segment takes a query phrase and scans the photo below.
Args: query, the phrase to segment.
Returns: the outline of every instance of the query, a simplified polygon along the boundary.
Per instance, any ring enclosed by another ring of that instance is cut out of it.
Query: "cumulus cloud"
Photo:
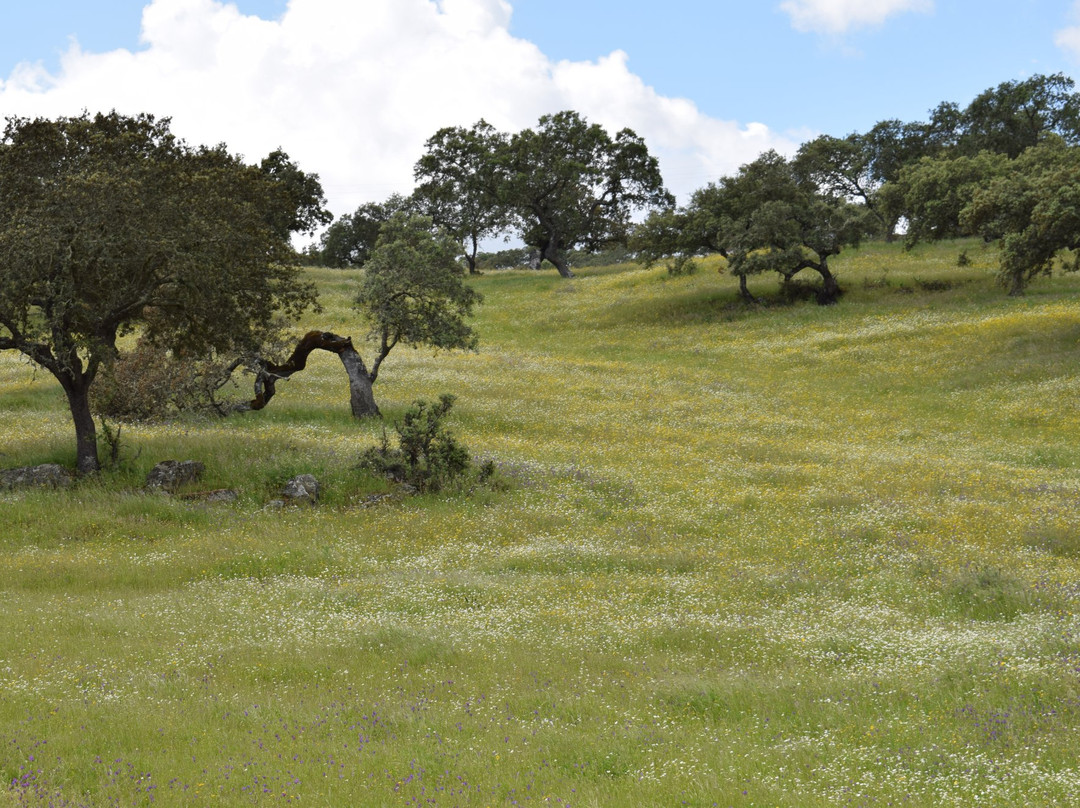
[[[1073,60],[1080,63],[1080,25],[1076,25],[1062,29],[1055,33],[1054,43],[1067,54]],[[1074,2],[1070,17],[1080,20],[1080,2]]]
[[[0,117],[69,115],[112,108],[127,114],[146,112],[173,118],[173,131],[193,143],[224,143],[253,162],[280,146],[306,170],[319,173],[333,211],[338,215],[413,187],[412,170],[426,139],[442,126],[469,125],[482,118],[504,132],[535,125],[540,115],[570,108],[613,130],[628,126],[640,134],[658,157],[670,188],[681,197],[772,147],[788,153],[797,145],[760,124],[743,124],[706,117],[688,100],[661,97],[629,69],[627,54],[618,51],[589,62],[551,61],[532,43],[510,35],[511,4],[502,0],[291,0],[285,13],[273,22],[241,14],[235,6],[216,0],[152,0],[142,13],[141,49],[88,54],[73,42],[55,75],[38,65],[20,65],[0,86]]]
[[[840,35],[854,28],[880,25],[890,16],[906,12],[928,12],[933,10],[933,0],[784,0],[779,7],[791,17],[793,26],[800,31]]]

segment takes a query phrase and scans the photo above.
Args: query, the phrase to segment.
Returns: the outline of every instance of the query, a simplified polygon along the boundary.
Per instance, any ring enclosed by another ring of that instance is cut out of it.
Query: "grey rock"
[[[318,503],[319,483],[312,474],[303,474],[295,477],[287,482],[282,492],[282,496],[286,502],[296,503],[305,502],[312,504]]]
[[[30,488],[64,488],[72,485],[73,475],[69,470],[57,464],[43,464],[38,466],[24,467],[0,471],[0,490],[14,490]]]
[[[148,489],[172,493],[184,484],[196,481],[200,478],[205,468],[203,463],[196,461],[183,461],[167,460],[157,464],[148,475],[146,485]]]

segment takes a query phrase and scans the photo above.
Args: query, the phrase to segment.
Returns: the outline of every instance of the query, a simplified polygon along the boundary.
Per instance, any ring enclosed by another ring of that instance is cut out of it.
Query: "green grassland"
[[[1020,300],[994,286],[994,251],[967,243],[970,265],[958,268],[956,244],[903,251],[898,245],[869,245],[834,262],[847,293],[839,305],[741,305],[734,282],[710,263],[681,279],[632,265],[582,269],[575,280],[524,271],[493,272],[471,281],[483,293],[478,354],[399,349],[387,359],[375,393],[390,422],[416,398],[457,395],[449,426],[474,455],[496,461],[506,488],[371,501],[380,484],[353,468],[384,426],[349,418],[347,380],[335,356],[318,352],[261,413],[123,426],[121,465],[70,490],[0,493],[0,805],[618,806],[1059,805],[1080,802],[1080,313],[1078,276],[1038,280]],[[57,383],[9,353],[0,358],[0,467],[73,461],[74,437]],[[238,502],[209,505],[139,491],[148,468],[161,459],[199,459],[208,467],[200,488],[236,488]],[[312,269],[326,310],[302,326],[363,336],[348,301],[354,273]],[[284,480],[311,471],[325,486],[318,508],[266,509]],[[777,282],[761,277],[750,290],[769,297]]]

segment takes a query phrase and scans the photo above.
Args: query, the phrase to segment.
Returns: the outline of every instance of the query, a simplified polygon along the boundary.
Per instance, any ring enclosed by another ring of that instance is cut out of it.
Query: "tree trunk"
[[[84,380],[62,380],[62,385],[67,397],[75,428],[77,447],[77,469],[80,474],[89,474],[99,471],[101,467],[99,462],[95,423],[91,412],[87,385]]]
[[[756,298],[749,292],[747,285],[747,276],[744,274],[739,274],[739,291],[740,295],[745,302],[753,304],[757,304],[758,302]]]
[[[468,267],[468,273],[471,275],[481,275],[482,273],[477,268],[477,257],[479,246],[478,239],[474,236],[472,239],[472,250],[465,255]]]
[[[834,304],[838,301],[840,294],[840,289],[838,283],[835,278],[826,267],[821,273],[823,281],[823,286],[817,301],[821,305],[830,305]]]
[[[373,388],[371,378],[360,356],[351,345],[337,352],[350,380],[350,403],[352,415],[357,418],[374,417],[380,417],[381,414],[373,396]]]
[[[542,258],[546,259],[556,267],[560,275],[565,278],[573,278],[574,276],[564,255],[555,245],[554,240],[546,245],[542,251]]]
[[[827,260],[824,256],[818,265],[813,263],[812,268],[816,270],[822,278],[823,284],[822,291],[818,294],[817,301],[820,305],[831,305],[836,303],[840,296],[841,292],[838,282],[827,266]]]

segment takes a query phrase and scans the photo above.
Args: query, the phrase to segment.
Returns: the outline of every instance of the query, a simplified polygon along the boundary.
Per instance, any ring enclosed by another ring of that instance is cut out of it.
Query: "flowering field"
[[[124,425],[120,466],[64,492],[0,493],[0,806],[417,805],[975,806],[1076,804],[1080,797],[1080,309],[1076,276],[1037,281],[1024,299],[1008,299],[992,282],[994,255],[971,244],[972,265],[958,269],[955,244],[913,252],[878,245],[840,257],[835,266],[848,293],[838,306],[737,304],[734,281],[707,268],[685,279],[631,266],[584,270],[571,282],[549,273],[499,272],[480,277],[479,354],[398,350],[388,358],[374,392],[389,420],[416,398],[456,394],[450,427],[473,454],[496,461],[508,490],[370,503],[371,482],[352,467],[383,426],[350,420],[347,381],[336,358],[324,353],[282,386],[268,409],[221,420]],[[0,467],[73,460],[75,443],[58,384],[10,354],[0,357]],[[203,488],[236,488],[237,503],[206,505],[139,492],[149,467],[168,458],[204,461]],[[352,273],[316,270],[326,310],[304,326],[363,336],[349,304]],[[314,509],[266,509],[285,479],[304,471],[324,481],[324,502]],[[775,280],[761,279],[753,292],[774,293]]]

